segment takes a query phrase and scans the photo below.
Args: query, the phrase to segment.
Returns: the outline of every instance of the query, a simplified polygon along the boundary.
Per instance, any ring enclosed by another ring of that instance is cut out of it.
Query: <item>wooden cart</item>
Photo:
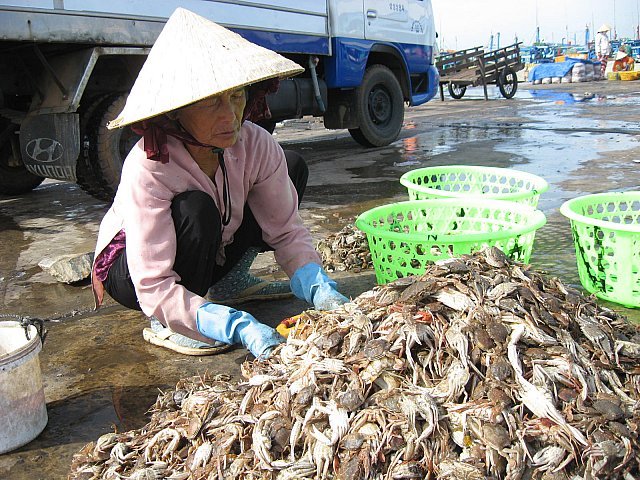
[[[503,48],[486,52],[480,46],[448,54],[441,55],[436,62],[440,75],[440,99],[444,101],[444,85],[448,86],[449,93],[455,100],[463,97],[467,87],[483,85],[485,100],[488,100],[487,85],[496,84],[504,98],[511,98],[515,95],[518,85],[517,72],[524,68],[520,55],[520,42]]]

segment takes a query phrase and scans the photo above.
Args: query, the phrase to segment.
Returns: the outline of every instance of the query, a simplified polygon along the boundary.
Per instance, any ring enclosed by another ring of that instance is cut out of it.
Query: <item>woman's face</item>
[[[241,126],[243,113],[246,102],[246,95],[243,87],[235,90],[204,99],[194,104],[184,107],[177,111],[176,117],[184,129],[192,135],[199,142],[221,148],[227,148],[235,144],[238,138]]]

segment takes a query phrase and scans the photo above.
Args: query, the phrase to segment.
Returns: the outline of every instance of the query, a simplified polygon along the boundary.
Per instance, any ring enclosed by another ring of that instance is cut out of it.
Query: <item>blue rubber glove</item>
[[[197,327],[199,332],[208,338],[229,344],[236,344],[240,343],[256,357],[267,358],[275,347],[286,340],[274,329],[258,321],[249,313],[229,307],[208,302],[198,308],[196,318]]]
[[[336,290],[337,283],[330,278],[318,263],[309,263],[295,270],[290,282],[292,292],[299,298],[313,305],[316,310],[333,310],[350,300]]]

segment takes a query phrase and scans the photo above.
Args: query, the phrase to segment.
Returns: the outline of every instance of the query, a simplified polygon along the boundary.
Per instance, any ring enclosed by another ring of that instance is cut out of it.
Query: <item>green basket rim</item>
[[[373,215],[378,211],[394,206],[403,207],[419,208],[433,206],[450,205],[454,207],[477,207],[477,199],[432,199],[404,201],[375,207],[360,214],[355,221],[355,226],[367,234],[382,236],[389,240],[423,242],[426,240],[424,234],[382,231],[370,225],[363,217]],[[504,200],[486,199],[483,203],[483,207],[506,209],[520,213],[532,215],[531,222],[523,226],[514,226],[514,229],[495,232],[491,232],[491,239],[496,240],[529,233],[538,229],[546,224],[546,217],[543,212],[530,206]],[[469,233],[451,235],[447,234],[438,235],[438,243],[450,243],[473,242],[486,239],[488,231],[487,232]]]
[[[594,200],[619,201],[621,196],[632,201],[640,201],[640,191],[629,191],[627,192],[615,192],[592,194],[580,196],[564,202],[560,208],[560,213],[572,221],[607,229],[633,233],[640,233],[640,225],[632,225],[613,222],[597,219],[580,214],[573,210],[575,204],[588,200]]]
[[[437,166],[420,168],[409,171],[402,175],[399,182],[408,189],[412,189],[427,194],[432,194],[440,197],[461,198],[475,196],[482,196],[483,198],[506,199],[521,199],[541,194],[547,191],[549,187],[548,182],[543,178],[534,174],[509,168],[476,166],[456,165],[449,165],[445,166]],[[529,192],[502,193],[496,194],[490,193],[476,194],[464,192],[455,192],[427,187],[413,183],[409,178],[417,174],[436,173],[462,173],[469,172],[504,175],[511,172],[513,177],[531,180],[537,187]]]

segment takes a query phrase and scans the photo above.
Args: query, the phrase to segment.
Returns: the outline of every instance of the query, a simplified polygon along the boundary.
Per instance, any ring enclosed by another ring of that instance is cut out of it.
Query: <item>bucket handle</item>
[[[38,335],[43,346],[48,332],[44,325],[44,321],[41,319],[26,316],[20,318],[20,324],[24,329],[27,340],[31,340],[30,335],[30,326],[35,327]]]

